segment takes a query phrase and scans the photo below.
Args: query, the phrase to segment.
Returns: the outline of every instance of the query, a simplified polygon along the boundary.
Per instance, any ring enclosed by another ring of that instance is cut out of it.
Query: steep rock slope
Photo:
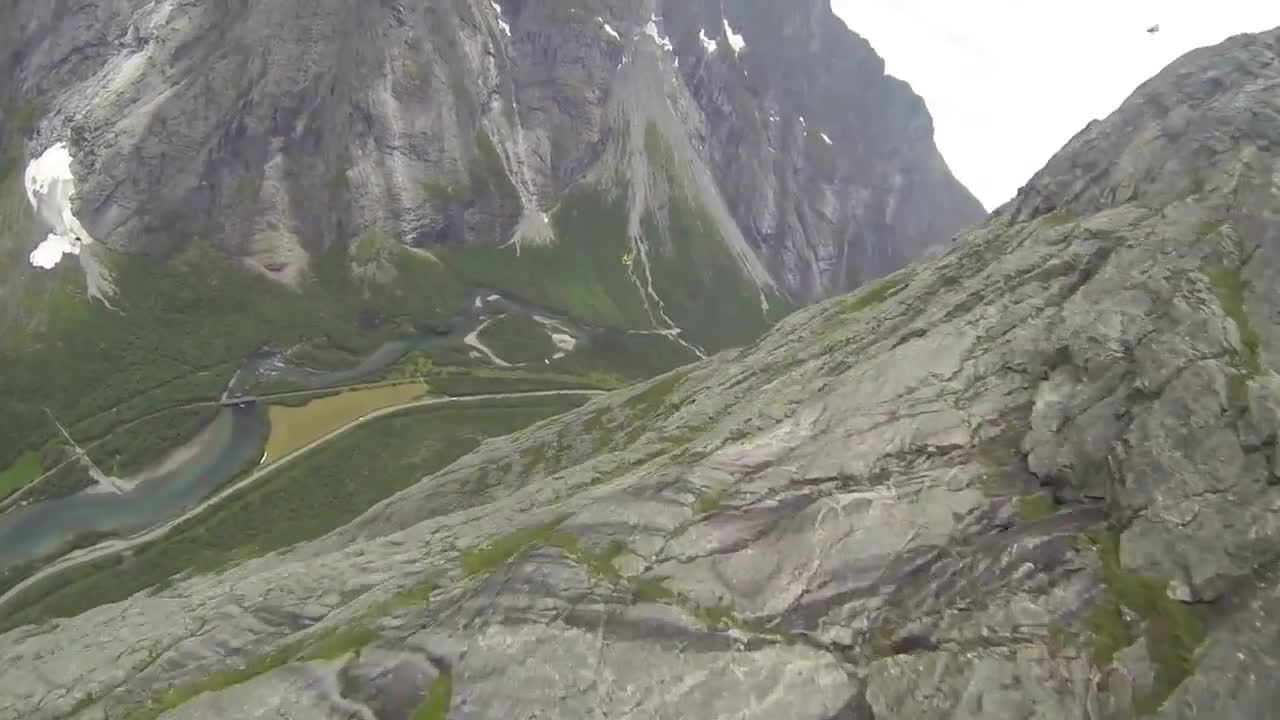
[[[290,713],[319,718],[493,717],[1116,718],[1267,717],[1280,699],[1269,674],[1279,661],[1280,455],[1280,298],[1280,33],[1279,29],[1189,53],[1137,91],[1117,112],[1073,140],[1009,205],[938,258],[894,274],[868,290],[797,312],[748,349],[727,352],[503,439],[495,440],[323,540],[43,625],[27,625],[0,636],[0,711],[15,717],[271,718]],[[18,620],[40,618],[39,606],[15,604]]]

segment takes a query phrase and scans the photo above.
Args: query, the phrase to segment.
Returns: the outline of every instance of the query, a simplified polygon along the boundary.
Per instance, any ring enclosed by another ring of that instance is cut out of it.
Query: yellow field
[[[377,410],[407,403],[425,397],[427,388],[419,382],[357,390],[318,399],[298,407],[290,407],[274,405],[269,408],[270,431],[263,463],[271,463],[341,427],[361,417]]]

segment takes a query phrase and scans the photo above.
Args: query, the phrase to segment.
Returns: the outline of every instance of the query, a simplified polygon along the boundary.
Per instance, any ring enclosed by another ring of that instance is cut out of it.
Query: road
[[[412,378],[395,380],[283,392],[250,396],[243,399],[227,400],[200,401],[159,409],[134,419],[113,429],[111,433],[93,442],[73,456],[44,473],[7,497],[0,500],[0,513],[20,502],[26,493],[48,477],[58,472],[68,465],[80,461],[83,450],[88,450],[109,439],[117,432],[159,415],[174,411],[199,407],[234,406],[247,401],[262,402],[300,397],[339,394],[344,392],[405,384],[415,382]],[[415,381],[425,384],[425,380],[419,377]]]
[[[157,540],[182,523],[202,513],[211,506],[254,483],[300,457],[324,445],[358,426],[386,416],[410,409],[440,405],[500,399],[517,399],[553,396],[598,396],[607,392],[599,390],[551,390],[492,394],[461,397],[438,397],[419,400],[374,411],[355,420],[325,435],[269,464],[258,468],[241,480],[208,498],[189,511],[162,524],[131,537],[105,541],[92,547],[72,552],[32,575],[0,596],[0,607],[24,590],[44,578],[109,555],[125,551],[142,544]]]
[[[427,384],[423,378],[419,377],[374,382],[296,390],[257,395],[231,396],[225,396],[215,403],[223,407],[239,405],[245,403],[269,402],[284,399],[317,396],[330,396],[348,392],[417,383]]]

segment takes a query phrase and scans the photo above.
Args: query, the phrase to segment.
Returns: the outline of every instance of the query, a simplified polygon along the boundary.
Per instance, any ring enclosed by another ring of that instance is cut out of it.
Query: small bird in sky
[[[1146,32],[1149,34],[1155,34],[1159,32],[1160,28],[1159,24],[1154,24],[1147,28]]]

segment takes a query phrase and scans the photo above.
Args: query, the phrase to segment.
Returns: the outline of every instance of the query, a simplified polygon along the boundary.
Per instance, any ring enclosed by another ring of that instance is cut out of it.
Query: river
[[[122,494],[88,491],[15,509],[0,516],[0,568],[38,559],[62,550],[75,538],[96,533],[127,535],[138,532],[193,507],[220,486],[258,463],[266,438],[267,424],[259,408],[228,407],[222,410],[211,424],[189,443],[173,452],[159,467],[138,476],[136,485]]]
[[[98,534],[131,535],[180,515],[259,462],[269,428],[260,407],[224,407],[208,427],[155,466],[125,481],[132,488],[121,494],[93,490],[17,508],[0,516],[0,569],[61,553],[77,538]],[[448,332],[423,332],[411,337],[388,341],[360,359],[356,366],[326,372],[287,363],[280,354],[260,354],[249,358],[228,387],[229,398],[248,393],[264,382],[283,383],[308,389],[343,386],[371,380],[411,352],[453,345],[465,353],[465,337],[492,315],[516,309],[547,317],[552,314],[479,290],[471,299],[466,312],[455,318]],[[556,316],[555,326],[580,337],[585,331]]]

